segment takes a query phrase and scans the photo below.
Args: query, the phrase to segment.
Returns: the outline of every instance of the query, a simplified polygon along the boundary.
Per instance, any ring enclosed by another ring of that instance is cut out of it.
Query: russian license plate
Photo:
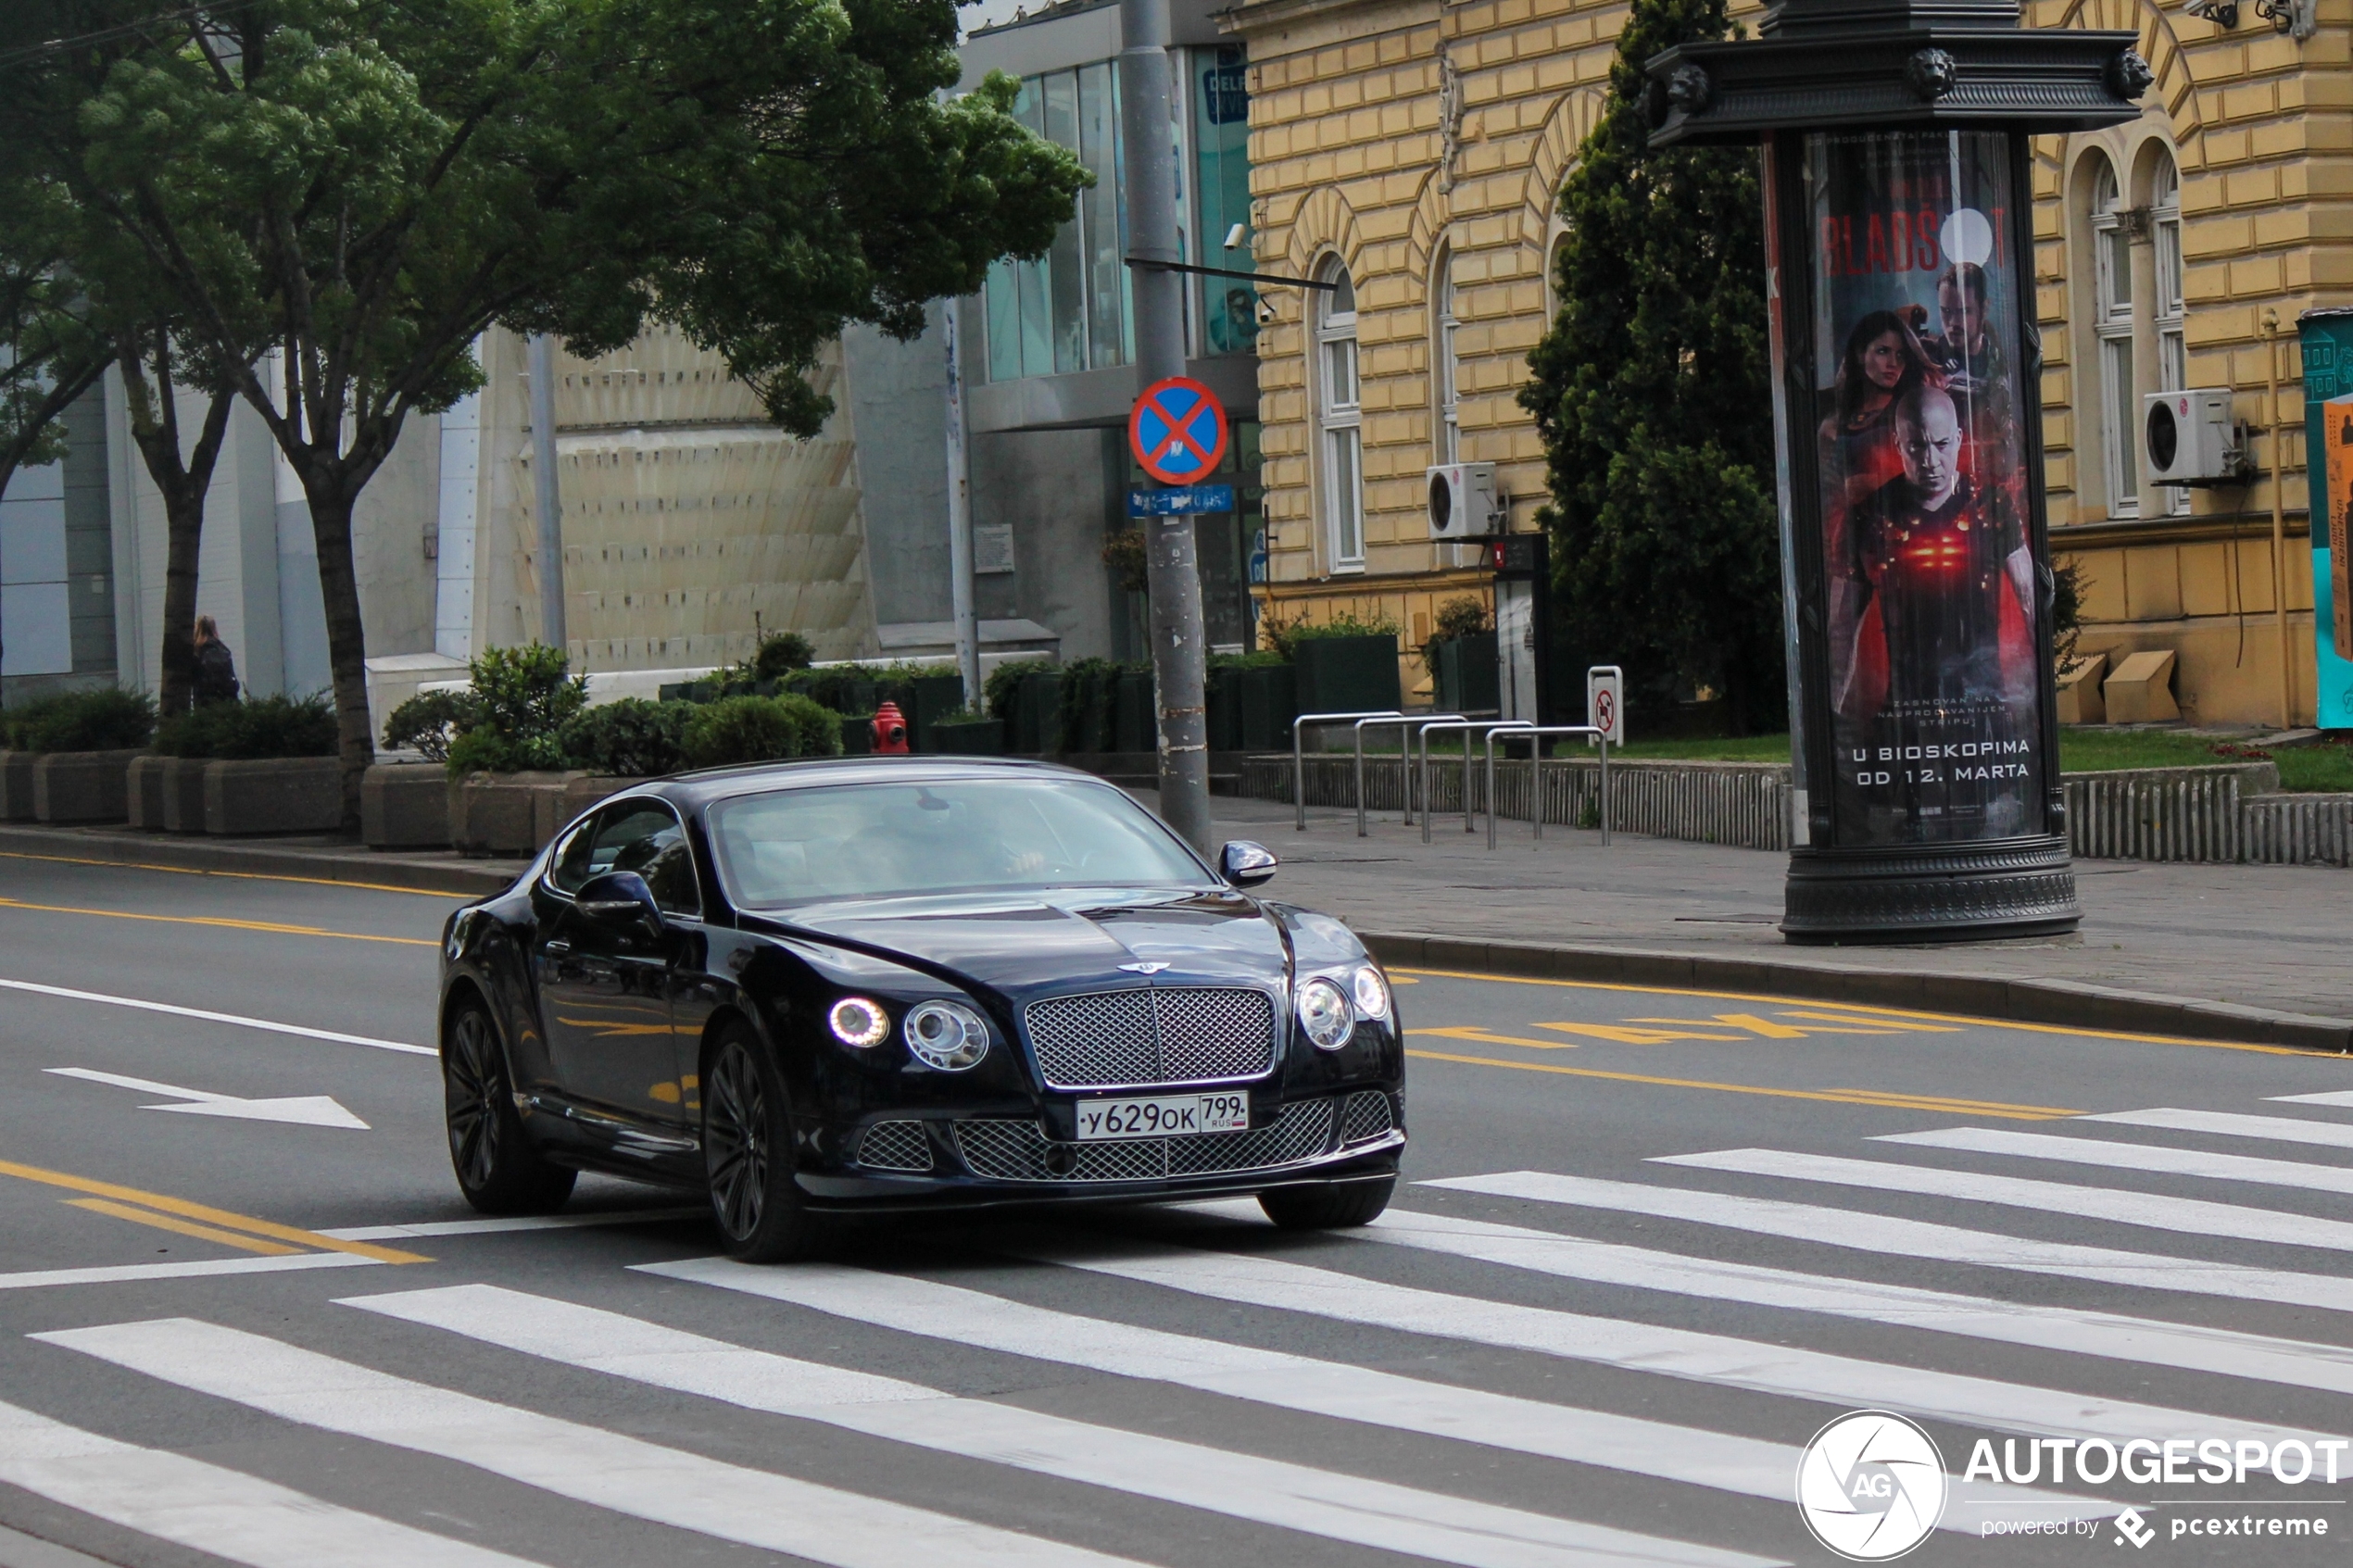
[[[1242,1090],[1195,1095],[1144,1098],[1107,1098],[1082,1100],[1076,1103],[1076,1136],[1081,1141],[1110,1140],[1248,1130],[1250,1118],[1249,1095]]]

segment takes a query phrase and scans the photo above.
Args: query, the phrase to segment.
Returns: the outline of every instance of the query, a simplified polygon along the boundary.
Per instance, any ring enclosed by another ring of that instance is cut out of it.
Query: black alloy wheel
[[[467,1001],[455,1009],[445,1030],[442,1054],[446,1118],[453,1167],[463,1196],[476,1210],[494,1216],[547,1212],[560,1207],[573,1190],[575,1172],[547,1162],[525,1135],[510,1092],[503,1053],[492,1020],[478,1001]]]
[[[790,1123],[783,1086],[760,1041],[748,1027],[737,1023],[722,1035],[701,1077],[702,1129],[708,1187],[713,1218],[730,1255],[750,1262],[775,1262],[807,1255],[817,1240],[817,1223],[802,1208],[793,1176]]]
[[[1261,1192],[1258,1196],[1262,1209],[1275,1224],[1283,1229],[1310,1230],[1350,1228],[1368,1223],[1387,1209],[1396,1183],[1394,1174],[1376,1180],[1282,1187]]]

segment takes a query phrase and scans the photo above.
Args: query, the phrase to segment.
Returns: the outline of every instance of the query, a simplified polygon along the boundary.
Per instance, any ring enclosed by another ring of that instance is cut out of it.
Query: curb
[[[1515,976],[1748,992],[1898,1008],[2047,1025],[2265,1045],[2341,1053],[2353,1049],[2353,1022],[2067,982],[2017,979],[1590,946],[1550,946],[1416,934],[1359,931],[1357,935],[1376,959],[1387,965],[1478,972]]]
[[[364,851],[172,837],[119,832],[0,826],[0,852],[126,865],[161,866],[171,870],[287,877],[465,897],[488,896],[510,887],[518,872],[515,865],[490,861],[434,861]]]

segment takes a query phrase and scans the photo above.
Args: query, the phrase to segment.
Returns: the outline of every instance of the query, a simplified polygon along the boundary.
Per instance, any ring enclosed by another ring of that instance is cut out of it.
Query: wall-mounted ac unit
[[[1427,470],[1429,534],[1435,540],[1462,540],[1499,531],[1502,512],[1497,500],[1494,464],[1488,461],[1435,466]]]
[[[2145,395],[2141,428],[2144,462],[2150,483],[2171,485],[2196,485],[2240,480],[2246,475],[2246,462],[2232,412],[2232,392],[2226,388],[2200,388]]]

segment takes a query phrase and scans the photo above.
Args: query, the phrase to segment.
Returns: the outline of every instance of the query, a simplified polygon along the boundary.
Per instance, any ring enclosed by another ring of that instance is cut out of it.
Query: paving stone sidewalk
[[[2353,1019],[2353,873],[2341,869],[2081,860],[2075,865],[2085,919],[2076,936],[1992,944],[1819,947],[1787,944],[1778,931],[1786,854],[1618,834],[1604,849],[1598,833],[1550,826],[1537,842],[1525,822],[1504,822],[1491,855],[1483,832],[1466,835],[1460,816],[1439,818],[1428,847],[1393,813],[1373,816],[1368,838],[1355,837],[1353,813],[1311,808],[1308,832],[1295,833],[1288,805],[1220,797],[1214,807],[1223,833],[1261,839],[1285,861],[1271,892],[1340,915],[1358,929],[1773,962],[2050,982],[2340,1020]]]

